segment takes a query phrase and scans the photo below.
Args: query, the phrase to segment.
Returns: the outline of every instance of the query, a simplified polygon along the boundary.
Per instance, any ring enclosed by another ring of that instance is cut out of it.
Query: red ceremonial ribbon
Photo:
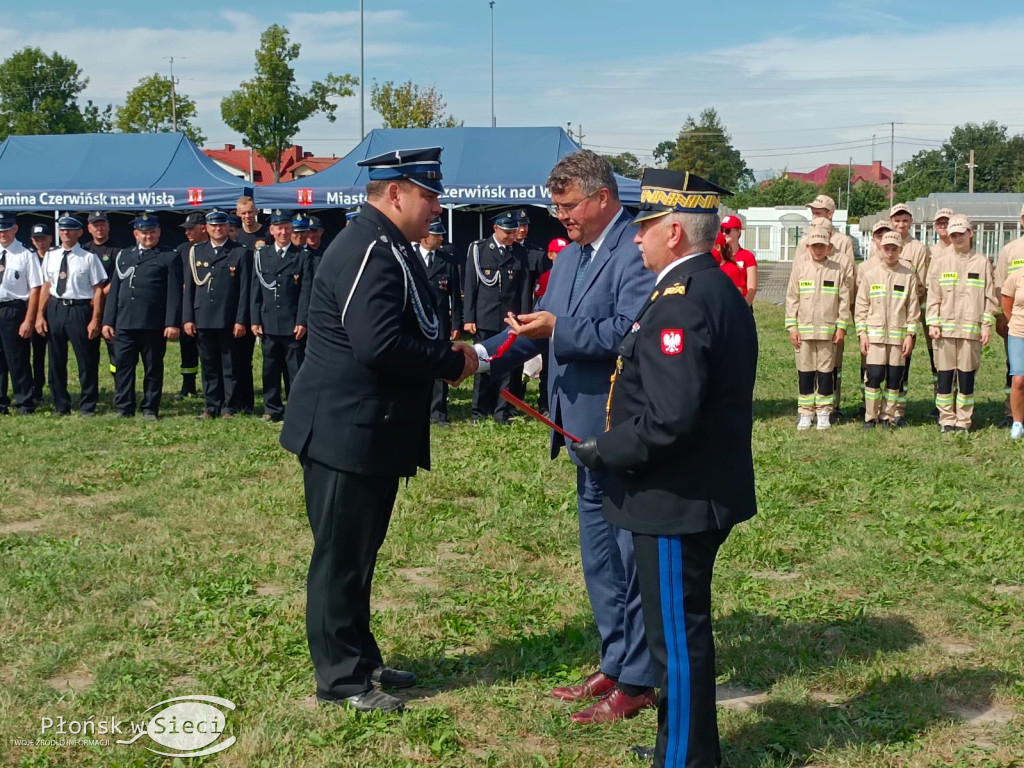
[[[499,359],[509,348],[513,344],[517,337],[517,333],[510,331],[507,338],[496,350],[494,354],[488,358],[488,361],[493,361]]]

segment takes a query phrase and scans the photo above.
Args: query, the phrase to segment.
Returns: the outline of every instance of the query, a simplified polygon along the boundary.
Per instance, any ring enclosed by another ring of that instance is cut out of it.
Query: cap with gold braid
[[[658,169],[645,169],[642,177],[640,207],[633,223],[637,224],[645,220],[666,215],[673,212],[692,213],[717,213],[723,196],[732,195],[730,191],[692,173]]]

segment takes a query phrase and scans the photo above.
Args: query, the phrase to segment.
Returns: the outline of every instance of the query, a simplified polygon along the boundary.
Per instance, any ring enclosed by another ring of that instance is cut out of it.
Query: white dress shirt
[[[43,281],[42,272],[39,259],[35,252],[25,248],[20,242],[14,241],[9,248],[0,246],[0,252],[6,252],[4,271],[0,273],[0,303],[20,300],[27,301],[32,290],[41,286]]]
[[[53,298],[72,300],[92,300],[95,286],[107,282],[107,277],[101,261],[97,254],[84,249],[77,243],[68,253],[68,271],[64,294],[57,295],[57,287],[61,264],[65,250],[61,245],[47,252],[42,263],[43,279],[50,283],[50,294]]]

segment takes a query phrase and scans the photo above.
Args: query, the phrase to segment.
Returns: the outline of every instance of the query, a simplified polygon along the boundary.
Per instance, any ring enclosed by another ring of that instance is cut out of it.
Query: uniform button
[[[390,414],[385,414],[384,419],[385,423],[386,422],[390,421],[391,417]]]

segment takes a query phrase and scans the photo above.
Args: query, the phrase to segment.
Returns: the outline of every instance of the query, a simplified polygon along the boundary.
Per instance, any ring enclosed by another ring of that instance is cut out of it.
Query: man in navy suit
[[[633,241],[632,217],[622,208],[612,168],[604,158],[585,149],[562,158],[547,178],[555,215],[564,226],[573,243],[563,250],[552,268],[547,290],[531,313],[506,320],[519,337],[500,358],[491,362],[489,370],[498,375],[545,351],[550,364],[549,403],[551,418],[573,435],[590,435],[604,431],[610,383],[619,345],[653,287],[653,275],[645,270],[639,250]],[[602,496],[611,491],[612,476],[583,467],[568,444],[553,432],[550,457],[555,458],[564,443],[576,467],[581,554],[585,580],[601,640],[600,669],[576,686],[556,688],[552,695],[573,702],[599,698],[597,702],[571,717],[577,723],[602,722],[635,716],[641,709],[654,705],[654,675],[645,636],[631,535],[604,520],[601,514]],[[490,357],[507,336],[508,330],[477,345],[483,372],[485,356]]]

